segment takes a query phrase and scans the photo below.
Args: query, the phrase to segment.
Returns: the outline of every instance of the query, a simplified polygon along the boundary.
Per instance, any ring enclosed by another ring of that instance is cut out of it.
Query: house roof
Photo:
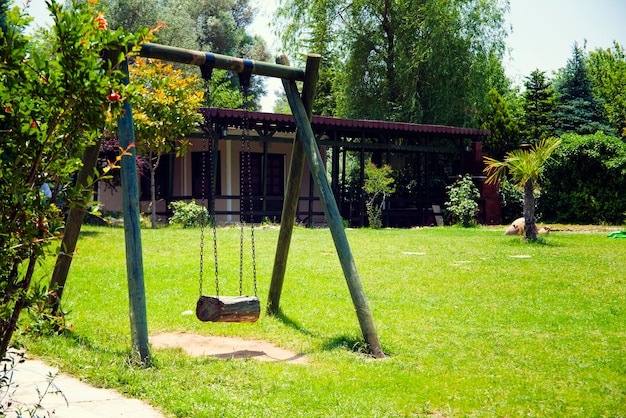
[[[440,125],[418,124],[399,122],[390,122],[374,120],[361,120],[337,118],[313,115],[312,120],[312,125],[315,130],[322,130],[326,127],[350,130],[371,130],[404,133],[411,132],[425,134],[440,134],[454,136],[460,136],[485,137],[490,135],[490,131],[481,129],[453,127]],[[295,121],[293,115],[252,111],[247,111],[236,109],[208,108],[202,108],[201,112],[206,115],[232,121],[241,121],[246,113],[250,121],[254,123],[269,124],[273,125],[277,131],[293,131],[295,127]]]

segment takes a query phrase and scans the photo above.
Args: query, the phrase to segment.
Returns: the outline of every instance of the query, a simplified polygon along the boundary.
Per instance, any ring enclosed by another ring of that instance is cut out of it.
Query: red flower
[[[4,109],[5,113],[11,113],[12,111],[11,107],[10,106],[6,106]]]
[[[36,129],[38,125],[37,121],[32,121],[30,127],[30,129]]]
[[[106,97],[108,101],[114,102],[118,102],[121,98],[121,97],[118,92],[113,91]]]
[[[94,21],[97,25],[98,28],[102,30],[106,30],[108,26],[106,19],[105,19],[103,14],[100,12],[99,12],[97,17],[94,20]]]

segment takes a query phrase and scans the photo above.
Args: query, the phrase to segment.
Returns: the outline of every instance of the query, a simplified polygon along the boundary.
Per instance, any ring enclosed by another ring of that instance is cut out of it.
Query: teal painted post
[[[133,353],[138,356],[141,363],[147,366],[150,362],[147,322],[145,289],[144,282],[140,222],[138,176],[136,168],[136,153],[132,113],[130,101],[126,99],[123,105],[124,113],[118,119],[118,140],[121,148],[127,151],[132,155],[124,155],[121,161],[121,175],[126,253],[127,276],[129,299],[131,334]],[[128,66],[125,60],[119,68],[126,73],[125,83],[129,84]]]
[[[379,342],[373,319],[345,232],[340,214],[326,175],[325,167],[314,136],[306,110],[294,81],[283,80],[283,85],[289,102],[308,163],[320,196],[320,200],[323,206],[326,219],[330,229],[345,277],[355,308],[364,339],[369,346],[372,355],[377,358],[385,357]]]

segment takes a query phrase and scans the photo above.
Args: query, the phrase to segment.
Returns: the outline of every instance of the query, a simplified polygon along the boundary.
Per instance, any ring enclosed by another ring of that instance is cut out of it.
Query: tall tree
[[[491,130],[491,135],[483,141],[483,149],[487,154],[493,158],[500,159],[508,152],[519,146],[519,129],[515,120],[511,116],[507,104],[500,94],[495,89],[491,89],[487,95],[487,109],[482,115],[483,122],[481,128]]]
[[[486,166],[484,171],[487,175],[486,184],[496,184],[501,181],[506,180],[508,176],[515,185],[523,190],[524,207],[523,212],[525,223],[525,235],[528,241],[536,241],[537,237],[535,225],[535,191],[539,186],[546,168],[546,164],[560,144],[560,140],[556,138],[549,138],[541,141],[527,150],[515,150],[508,153],[503,161],[499,161],[489,157],[485,157]]]
[[[477,110],[483,107],[486,92],[492,87],[504,88],[506,83],[501,64],[506,33],[503,24],[504,14],[508,8],[508,2],[493,0],[385,0],[381,1],[367,0],[352,1],[324,0],[313,2],[302,0],[286,0],[280,9],[278,26],[286,49],[295,57],[304,52],[316,52],[330,58],[328,62],[337,67],[332,84],[332,95],[325,95],[336,102],[335,116],[416,122],[467,125],[477,122]]]
[[[626,138],[626,53],[623,47],[615,41],[613,47],[606,49],[599,49],[590,52],[587,60],[589,71],[589,75],[592,81],[592,89],[594,94],[602,100],[603,111],[608,122],[615,131],[624,138]]]
[[[123,27],[131,30],[140,25],[154,26],[159,22],[164,22],[165,26],[158,33],[158,42],[162,44],[197,50],[202,50],[244,58],[264,61],[268,60],[270,55],[265,42],[261,37],[247,35],[246,28],[253,22],[254,10],[249,0],[169,0],[161,2],[149,2],[145,0],[102,0],[101,7],[108,11],[112,28]],[[215,71],[209,85],[211,104],[224,105],[233,103],[241,104],[243,99],[233,100],[233,95],[241,97],[238,77],[227,71]],[[251,108],[257,110],[260,106],[260,100],[266,93],[263,79],[253,77],[249,88]],[[188,75],[192,72],[198,73],[197,69],[185,65],[184,70]]]
[[[556,104],[556,97],[550,81],[544,72],[537,69],[532,72],[526,79],[524,84],[526,89],[523,95],[522,136],[527,143],[534,144],[553,135],[554,131],[552,117]]]
[[[560,135],[567,132],[582,134],[592,134],[600,130],[612,134],[613,130],[605,123],[600,102],[592,93],[592,84],[585,58],[584,50],[578,44],[574,44],[572,56],[568,61],[566,66],[560,70],[555,81],[555,88],[557,95],[557,105],[554,115],[556,135]]]
[[[150,177],[151,213],[152,228],[156,228],[156,191],[155,173],[163,154],[175,152],[177,156],[184,155],[187,149],[187,141],[182,139],[188,134],[201,122],[202,118],[198,110],[203,101],[203,97],[200,80],[198,76],[185,77],[182,71],[174,69],[171,64],[165,64],[156,59],[152,64],[144,59],[137,58],[130,70],[133,82],[139,87],[133,93],[131,97],[134,108],[134,116],[135,132],[138,150],[148,157]]]

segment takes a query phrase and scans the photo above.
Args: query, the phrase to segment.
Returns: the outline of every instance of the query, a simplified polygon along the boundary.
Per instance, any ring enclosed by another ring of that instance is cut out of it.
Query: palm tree
[[[495,184],[502,180],[506,179],[508,175],[513,183],[523,189],[524,206],[525,234],[528,241],[536,241],[537,237],[535,225],[535,206],[534,191],[538,188],[544,172],[546,162],[549,161],[553,152],[561,143],[560,139],[556,138],[546,138],[527,150],[518,149],[507,153],[503,161],[499,161],[489,157],[485,157],[484,161],[486,165],[484,171],[487,175],[486,183],[491,184]]]

